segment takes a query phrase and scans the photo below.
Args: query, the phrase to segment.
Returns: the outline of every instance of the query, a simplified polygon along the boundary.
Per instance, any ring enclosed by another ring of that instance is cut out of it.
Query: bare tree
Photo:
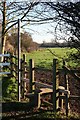
[[[44,23],[48,21],[50,23],[54,22],[56,24],[55,29],[56,34],[57,32],[56,37],[58,33],[59,34],[58,39],[60,40],[60,35],[59,33],[61,32],[63,36],[63,39],[67,41],[68,42],[70,47],[72,48],[76,48],[77,49],[77,53],[78,54],[74,55],[76,59],[80,59],[80,3],[79,1],[69,2],[63,2],[65,1],[61,2],[62,1],[58,2],[45,2],[41,3],[44,9],[42,10],[41,8],[41,13],[39,10],[37,13],[42,16],[38,18],[40,18],[38,22],[38,24],[40,24]],[[65,36],[64,35],[65,32]],[[64,37],[66,36],[66,38]]]
[[[56,2],[58,3],[50,2],[9,2],[5,1],[7,2],[1,2],[0,5],[1,5],[0,10],[2,11],[3,19],[3,23],[2,21],[3,26],[2,31],[2,50],[4,53],[5,39],[6,34],[10,28],[17,24],[17,20],[18,18],[25,22],[30,22],[30,24],[41,24],[50,23],[50,24],[54,22],[56,23],[55,31],[59,31],[64,33],[65,31],[66,37],[68,34],[68,40],[71,47],[75,47],[79,52],[80,50],[80,34],[79,36],[80,30],[80,2],[73,2],[75,3],[69,2]]]
[[[71,45],[74,45],[72,46],[78,49],[80,49],[80,34],[79,36],[80,30],[80,2],[72,3],[73,2],[70,2],[66,3],[60,3],[56,4],[55,8],[56,6],[56,10],[58,14],[57,20],[60,20],[62,23],[62,20],[65,24],[66,25],[67,23],[66,30],[69,30],[72,34],[74,36],[70,37],[71,43],[72,41]],[[51,7],[52,8],[55,6],[52,6],[49,4]]]
[[[76,54],[72,54],[75,59],[79,59],[80,61],[80,2],[76,2],[72,3],[73,2],[68,2],[66,3],[62,2],[60,3],[55,4],[51,3],[46,3],[50,8],[54,10],[55,9],[57,13],[56,21],[58,21],[58,25],[57,26],[59,25],[60,27],[60,31],[64,31],[62,32],[66,31],[66,34],[69,32],[68,42],[70,47],[72,48],[76,48],[77,49],[77,53]],[[64,29],[63,25],[64,27],[65,25],[65,30],[62,29]]]
[[[21,21],[26,17],[26,15],[30,16],[28,15],[31,10],[32,12],[33,7],[37,4],[39,3],[33,2],[8,2],[8,0],[7,0],[3,2],[0,2],[0,9],[2,13],[2,37],[1,48],[0,53],[4,53],[6,39],[6,35],[10,29],[11,28],[15,25],[17,24],[19,18]],[[26,21],[29,21],[27,16]]]

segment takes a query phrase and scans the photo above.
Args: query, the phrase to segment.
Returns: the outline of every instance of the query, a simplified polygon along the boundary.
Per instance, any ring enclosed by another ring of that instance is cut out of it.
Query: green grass
[[[71,51],[71,49],[67,48],[47,48],[49,49],[45,48],[47,49],[43,48],[45,49],[39,49],[41,50],[34,51],[30,53],[26,53],[26,59],[29,64],[29,59],[34,59],[35,65],[35,66],[40,67],[42,67],[50,69],[52,68],[53,60],[54,58],[58,59],[59,67],[63,66],[62,65],[62,59],[67,60],[68,62],[67,61],[68,66],[76,66],[76,63],[72,63],[72,61],[69,61],[68,60],[68,55]]]

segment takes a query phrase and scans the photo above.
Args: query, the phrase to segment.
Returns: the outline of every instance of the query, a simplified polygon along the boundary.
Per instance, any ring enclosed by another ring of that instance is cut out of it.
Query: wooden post
[[[16,74],[15,71],[16,71],[15,67],[16,61],[15,63],[14,53],[12,53],[11,56],[11,72],[13,77],[15,78]]]
[[[31,93],[35,90],[34,83],[34,60],[30,59],[29,62],[29,68],[30,66],[29,71],[29,80],[30,78],[29,85],[29,92],[31,92]]]
[[[14,52],[13,54],[14,62],[13,60],[14,64],[14,77],[16,80],[16,71],[17,73],[16,68],[16,56]]]
[[[11,71],[11,76],[13,76],[13,58],[11,53],[10,57],[11,69],[10,67]]]
[[[18,101],[20,101],[21,95],[21,45],[20,32],[20,20],[18,18]]]
[[[59,105],[60,110],[63,110],[63,99],[61,99],[59,98]],[[64,93],[60,93],[59,91],[59,97],[61,96],[64,96]],[[61,78],[60,72],[58,76],[59,78],[59,82]]]
[[[23,98],[23,62],[21,58],[21,98]]]
[[[19,78],[18,77],[18,73],[17,68],[18,67],[17,63],[18,57],[17,59],[17,54],[15,52],[15,71],[16,69],[15,74],[15,79]]]
[[[25,98],[26,86],[26,81],[24,81],[24,78],[26,80],[27,76],[25,72],[26,72],[26,67],[25,66],[26,60],[26,56],[27,55],[23,54],[23,58],[22,69],[23,69],[22,76],[22,95],[25,100]]]
[[[64,75],[64,83],[65,85],[64,86],[67,91],[67,86],[66,75],[65,65],[65,61],[63,59],[63,63]]]
[[[64,77],[65,87],[65,91],[66,89],[69,93],[68,80],[68,76],[66,72],[65,65],[65,61],[63,59],[63,65],[64,73]],[[65,97],[65,106],[66,112],[66,116],[68,116],[69,108],[69,103],[68,99],[69,101],[68,97],[69,99],[69,94],[66,94]]]
[[[66,75],[66,89],[68,92],[65,96],[66,96],[65,104],[66,110],[66,115],[67,117],[70,109],[69,102],[69,92],[68,81],[68,75]]]
[[[40,95],[41,97],[40,93],[35,93],[34,96],[34,103],[36,104],[37,108],[40,108],[41,102],[41,100]]]
[[[26,54],[23,54],[24,65],[24,79],[25,79],[23,83],[24,89],[23,88],[24,96],[25,99],[25,92],[27,92],[27,88],[26,81],[25,80],[27,79],[27,75],[26,71],[27,73],[27,68],[25,66],[27,64],[26,59]]]
[[[56,63],[57,59],[53,59],[53,111],[56,112],[58,108],[58,100],[56,98],[58,95],[57,91],[58,87],[58,79],[56,79]]]
[[[3,14],[2,27],[2,37],[0,38],[2,38],[1,42],[0,51],[3,55],[4,54],[5,47],[6,39],[6,32],[5,34],[6,28],[6,2],[4,0],[2,4],[3,4]],[[1,62],[3,62],[3,58],[4,58],[2,55],[1,60]]]
[[[59,104],[60,110],[63,110],[63,103],[64,103],[63,99],[59,98]],[[59,97],[62,96],[64,96],[64,93],[60,93],[59,91]]]

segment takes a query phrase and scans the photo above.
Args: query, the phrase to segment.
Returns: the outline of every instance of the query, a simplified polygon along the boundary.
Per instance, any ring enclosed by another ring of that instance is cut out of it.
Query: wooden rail
[[[0,76],[1,74],[4,75],[10,74],[10,73],[9,69],[7,70],[9,71],[5,71],[4,67],[5,68],[9,68],[9,65],[10,67],[10,62],[5,61],[2,61],[0,64]],[[10,54],[0,54],[0,57],[4,58],[2,59],[4,60],[5,56],[6,58],[10,57]]]
[[[68,72],[71,76],[72,75],[75,79],[80,80],[80,78],[75,72],[74,70],[74,72],[68,68],[69,67],[64,66],[65,72],[67,72],[68,75]],[[79,72],[79,71],[78,70],[78,72]]]
[[[30,76],[29,74],[29,79],[26,80],[25,78],[25,82],[29,83],[29,93],[25,95],[30,98],[30,102],[34,97],[35,96],[36,96],[38,104],[38,107],[40,107],[41,101],[41,95],[52,93],[53,107],[53,111],[56,112],[59,107],[61,107],[63,110],[63,100],[67,100],[65,101],[66,109],[66,115],[68,115],[68,100],[70,92],[69,91],[67,86],[66,88],[67,85],[68,86],[68,83],[66,81],[66,74],[64,74],[65,76],[65,85],[66,83],[65,87],[63,87],[64,86],[59,86],[59,82],[56,76],[59,74],[59,73],[56,68],[56,61],[58,60],[54,59],[53,62],[53,70],[50,71],[53,71],[53,76],[52,85],[49,85],[44,83],[38,82],[34,80],[34,71],[39,70],[39,69],[34,66],[34,61],[31,59],[30,58],[29,65],[30,65],[29,72]],[[36,91],[35,86],[38,86],[36,87],[41,89],[37,90]],[[63,96],[61,99],[62,94]],[[42,69],[41,67],[40,71]],[[58,104],[60,103],[60,105]],[[60,102],[61,101],[61,104]]]
[[[41,103],[41,96],[45,94],[50,94],[50,93],[52,94],[52,98],[53,110],[55,112],[57,112],[58,107],[59,108],[63,109],[63,104],[65,101],[66,114],[68,117],[69,109],[69,100],[76,99],[80,99],[80,96],[76,96],[70,95],[70,93],[68,85],[68,76],[69,74],[75,78],[75,79],[80,80],[80,77],[75,73],[80,73],[80,71],[79,70],[75,71],[76,70],[71,70],[67,67],[66,66],[64,61],[63,64],[63,68],[61,69],[57,69],[56,64],[57,66],[57,59],[53,59],[53,66],[52,70],[47,70],[43,68],[38,68],[34,66],[34,60],[30,59],[29,62],[29,67],[27,67],[26,57],[24,54],[21,60],[21,84],[20,82],[21,90],[21,94],[22,98],[26,98],[26,97],[30,98],[30,102],[34,101],[34,103],[36,102],[38,107],[40,107]],[[47,84],[40,82],[35,81],[34,74],[37,70],[40,71],[49,71],[53,73],[52,84],[52,85]],[[11,55],[10,60],[6,59],[6,61],[5,65],[9,60],[11,65],[9,69],[11,70],[11,73],[16,79],[18,75],[18,70],[17,57],[16,57],[13,55]],[[61,73],[64,77],[64,86],[60,86],[59,83],[59,76]],[[27,91],[26,88],[29,83],[29,93],[24,93]],[[29,76],[27,79],[27,75],[29,72]],[[38,89],[39,87],[39,90],[36,90],[36,85]],[[4,54],[3,56],[5,57]]]

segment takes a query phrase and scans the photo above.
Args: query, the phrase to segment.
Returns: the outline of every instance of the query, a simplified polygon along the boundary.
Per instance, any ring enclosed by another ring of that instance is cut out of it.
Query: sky
[[[41,24],[37,25],[39,24],[35,25],[37,24],[32,25],[30,24],[26,24],[26,25],[24,29],[22,27],[21,30],[22,32],[26,31],[27,32],[31,34],[29,35],[31,35],[34,42],[40,43],[47,42],[51,42],[55,41],[56,36],[55,32],[55,28],[57,24],[57,21],[56,23],[54,22],[52,23]],[[62,34],[59,30],[57,36],[60,36],[58,37],[63,36],[67,37],[65,33],[63,31]],[[62,39],[60,40],[59,41],[59,42],[63,42],[65,40]]]
[[[53,23],[53,25],[52,25],[53,27],[52,28],[50,24],[42,24],[42,25],[31,25],[31,24],[26,24],[25,29],[24,30],[26,30],[26,32],[29,32],[31,35],[32,36],[34,42],[37,42],[37,43],[43,43],[44,40],[45,42],[51,42],[52,39],[54,39],[54,35],[55,33],[54,33],[54,28],[55,28],[55,26],[57,24]],[[50,0],[45,0],[45,3],[46,1],[48,2],[48,1],[50,1]],[[74,1],[74,0],[67,0],[67,1]],[[32,1],[36,1],[36,0],[32,0]],[[42,0],[38,0],[42,2]],[[61,1],[61,0],[57,0],[57,1]],[[49,32],[50,30],[52,33]],[[52,0],[52,1],[55,1],[55,0]],[[21,31],[23,31],[23,29]],[[11,0],[14,1],[14,0]],[[15,0],[18,1],[18,0]],[[24,0],[27,1],[27,0]],[[9,1],[9,0],[8,0]],[[21,1],[21,0],[20,1]],[[66,1],[66,0],[65,0]],[[77,0],[78,1],[78,0]]]
[[[55,33],[54,30],[56,26],[56,23],[53,23],[53,24],[52,23],[40,24],[39,25],[38,24],[37,25],[35,24],[35,25],[31,25],[30,23],[29,24],[26,24],[25,30],[30,33],[33,39],[33,41],[38,43],[43,43],[44,40],[45,42],[52,42],[52,39],[55,40]],[[65,0],[65,1],[69,1],[69,0]],[[70,0],[70,1],[74,1],[74,0]],[[54,14],[53,12],[51,14]],[[48,15],[48,14],[45,14]],[[40,8],[41,9],[41,7]],[[33,14],[35,14],[33,13]],[[50,31],[52,31],[50,32]],[[61,42],[62,42],[63,40]],[[46,1],[46,0],[45,0]],[[48,0],[47,1],[48,1]],[[55,1],[55,0],[54,0]],[[59,1],[60,1],[60,0]],[[52,26],[52,27],[51,27]],[[60,34],[60,33],[59,34]],[[64,34],[64,33],[63,33]]]
[[[47,29],[50,29],[50,24],[45,24],[37,25],[39,24],[35,25],[27,24],[26,25],[24,29],[21,28],[21,31],[25,31],[30,33],[34,42],[41,43],[43,43],[43,41],[47,42],[51,42],[51,39],[55,38],[54,37],[54,35],[47,32],[50,31]],[[21,25],[23,24],[22,22]],[[53,32],[53,27],[52,30]],[[13,1],[15,0],[11,0]],[[9,0],[8,1],[9,3]],[[22,0],[20,0],[20,1],[21,1]],[[26,1],[27,0],[25,0],[25,1]]]
[[[51,27],[50,24],[44,24],[40,25],[30,25],[26,26],[25,30],[30,33],[32,37],[34,42],[41,43],[43,43],[43,41],[47,42],[51,42],[52,39],[54,39],[54,34],[49,33],[49,29],[52,31],[54,31],[54,27]]]

